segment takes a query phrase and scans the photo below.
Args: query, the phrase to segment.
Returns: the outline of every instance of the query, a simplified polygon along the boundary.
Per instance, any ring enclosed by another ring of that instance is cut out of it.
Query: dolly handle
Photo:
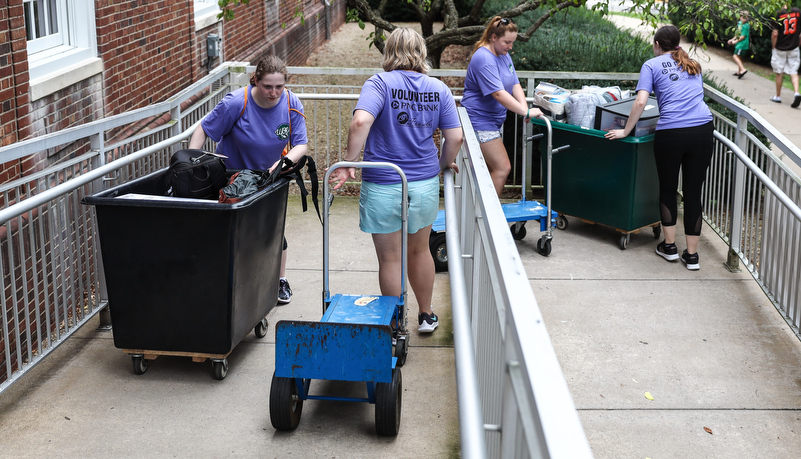
[[[527,138],[526,141],[528,142],[542,138],[545,135],[542,133],[537,133],[539,134],[535,134]]]
[[[560,153],[570,149],[570,145],[564,145],[557,148],[552,149],[552,154]]]

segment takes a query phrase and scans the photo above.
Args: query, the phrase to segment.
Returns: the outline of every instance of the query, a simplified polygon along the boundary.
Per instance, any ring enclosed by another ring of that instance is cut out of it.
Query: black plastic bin
[[[286,211],[288,181],[283,179],[238,203],[224,204],[208,201],[164,197],[163,170],[85,198],[83,203],[95,206],[112,322],[114,343],[117,348],[177,353],[227,355],[276,305]]]

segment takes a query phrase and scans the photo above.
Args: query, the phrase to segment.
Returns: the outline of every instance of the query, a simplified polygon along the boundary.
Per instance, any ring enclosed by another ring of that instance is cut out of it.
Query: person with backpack
[[[398,28],[387,37],[382,64],[384,72],[371,76],[362,87],[349,129],[345,161],[357,161],[364,144],[364,161],[389,162],[398,165],[408,178],[407,246],[409,283],[418,303],[418,332],[431,333],[437,328],[439,321],[431,306],[436,268],[428,246],[431,228],[439,209],[439,173],[446,168],[458,169],[454,161],[463,141],[462,128],[453,96],[445,83],[426,75],[429,69],[425,41],[420,34],[410,28]],[[400,296],[402,292],[401,280],[401,179],[395,171],[385,168],[364,168],[362,172],[360,199],[360,230],[372,234],[379,265],[379,283],[383,296]],[[349,179],[355,179],[355,168],[341,168],[333,171],[329,178],[336,190]],[[440,155],[433,137],[438,128],[444,141]]]
[[[206,115],[190,139],[189,148],[202,148],[208,137],[217,143],[216,153],[226,156],[226,167],[230,169],[246,169],[270,171],[277,166],[283,154],[295,163],[308,153],[305,117],[301,101],[285,87],[288,74],[286,66],[279,57],[269,56],[259,61],[247,87],[233,91],[225,96],[210,113]],[[291,301],[292,291],[286,276],[287,242],[284,238],[280,273],[278,302],[285,305]]]

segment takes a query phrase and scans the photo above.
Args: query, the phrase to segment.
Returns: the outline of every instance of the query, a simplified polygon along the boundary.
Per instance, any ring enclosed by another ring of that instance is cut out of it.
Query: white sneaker
[[[422,333],[430,333],[434,331],[438,326],[438,317],[432,311],[432,314],[423,313],[418,315],[418,319],[419,325],[418,331]]]

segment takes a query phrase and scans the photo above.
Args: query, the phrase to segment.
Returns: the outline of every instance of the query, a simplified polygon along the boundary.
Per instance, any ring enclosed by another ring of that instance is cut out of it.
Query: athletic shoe
[[[681,257],[682,262],[686,265],[687,269],[692,270],[700,270],[699,257],[697,253],[691,255],[685,249]]]
[[[777,103],[781,103],[781,98],[778,96],[772,96],[770,99],[770,101]]]
[[[657,245],[656,249],[656,253],[663,258],[668,261],[675,261],[679,259],[678,251],[677,247],[674,243],[668,244],[664,241]]]
[[[432,311],[432,314],[423,313],[418,315],[418,319],[419,325],[418,331],[422,333],[431,333],[437,328],[438,324],[438,317]]]
[[[793,108],[797,108],[801,102],[801,94],[797,93],[795,93],[793,102],[791,103],[791,107]]]
[[[292,290],[287,280],[285,279],[280,279],[279,283],[278,302],[282,304],[286,304],[290,303],[292,295]]]

